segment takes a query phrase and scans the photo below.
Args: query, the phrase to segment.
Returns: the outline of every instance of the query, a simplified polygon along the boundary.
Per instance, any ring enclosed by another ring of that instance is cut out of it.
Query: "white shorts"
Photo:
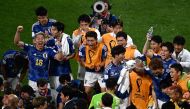
[[[32,87],[34,91],[37,91],[38,90],[37,83],[37,82],[30,80],[28,81],[28,85]],[[50,88],[50,84],[48,82],[48,88]]]
[[[78,62],[78,75],[77,79],[82,80],[84,80],[85,73],[86,71],[84,67]]]
[[[53,89],[56,89],[59,85],[60,84],[59,80],[59,76],[49,76],[50,83],[50,87]]]
[[[98,82],[101,88],[105,88],[106,87],[105,84],[103,74],[102,74],[95,72],[85,72],[84,82],[84,86],[86,86],[93,87],[98,80]]]

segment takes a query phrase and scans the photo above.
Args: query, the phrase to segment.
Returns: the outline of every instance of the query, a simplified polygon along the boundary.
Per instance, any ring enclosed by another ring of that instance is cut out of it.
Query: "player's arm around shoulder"
[[[20,40],[20,34],[23,30],[24,29],[23,26],[18,26],[15,34],[14,41],[14,45],[15,43],[18,47],[23,48],[24,46],[24,42]]]

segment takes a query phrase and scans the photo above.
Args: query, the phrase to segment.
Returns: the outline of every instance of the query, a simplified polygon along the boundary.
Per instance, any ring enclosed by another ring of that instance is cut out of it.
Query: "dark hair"
[[[174,47],[172,43],[170,42],[165,42],[163,43],[162,43],[161,47],[166,47],[168,49],[169,53],[173,53],[174,51]]]
[[[63,23],[59,22],[55,22],[51,25],[55,27],[56,27],[58,31],[62,31],[63,33],[65,26]]]
[[[174,68],[178,73],[180,70],[181,74],[183,72],[183,68],[180,63],[175,63],[171,65],[170,68]]]
[[[59,82],[62,84],[64,84],[65,80],[66,81],[70,82],[71,80],[71,78],[69,74],[64,74],[59,77]]]
[[[167,76],[166,77],[166,78],[160,81],[160,86],[159,84],[160,89],[165,89],[171,86],[172,86],[173,81],[171,80],[171,76],[169,75]]]
[[[152,70],[161,69],[165,68],[163,66],[163,63],[161,59],[159,58],[154,58],[150,61],[149,66],[149,68]]]
[[[87,38],[88,37],[92,37],[97,40],[97,33],[94,31],[88,31],[85,36]]]
[[[81,98],[77,99],[77,100],[74,107],[76,107],[73,109],[88,109],[88,103],[85,99]]]
[[[34,92],[35,93],[32,87],[28,85],[25,85],[21,87],[21,91],[19,92],[25,92],[29,94],[30,96],[34,96]]]
[[[116,39],[119,37],[123,37],[126,41],[127,39],[127,34],[125,32],[121,31],[117,33],[116,35]]]
[[[175,109],[175,105],[172,101],[168,101],[162,105],[162,109]]]
[[[21,66],[28,65],[28,63],[27,54],[25,52],[21,51],[17,51],[17,52],[14,56],[14,60],[15,64],[19,64],[22,63],[23,65]]]
[[[114,78],[109,78],[105,81],[106,83],[106,88],[108,89],[115,90],[115,88],[117,85],[117,80]]]
[[[48,81],[46,79],[42,78],[41,78],[37,80],[37,87],[42,87],[47,84],[48,84]]]
[[[110,23],[111,28],[112,27],[116,27],[118,25],[122,27],[123,27],[123,22],[119,19],[116,20]]]
[[[161,36],[157,35],[153,35],[155,36],[152,36],[151,41],[153,41],[159,44],[162,43],[162,39]]]
[[[173,42],[173,44],[181,45],[185,45],[185,38],[183,36],[177,35],[179,36],[174,37]]]
[[[42,6],[39,7],[35,10],[36,16],[46,16],[47,14],[47,9]]]
[[[83,15],[80,15],[78,19],[78,23],[82,22],[81,21],[89,23],[91,22],[91,20],[90,16],[86,14],[81,14]]]
[[[74,95],[71,87],[67,86],[63,86],[62,91],[61,89],[61,93],[65,96],[69,96],[69,99],[72,99],[73,95]]]
[[[40,106],[45,104],[47,101],[46,97],[42,96],[37,96],[39,97],[34,98],[32,102],[33,106],[36,108],[40,107]]]
[[[113,102],[113,96],[111,94],[107,93],[106,93],[102,96],[101,101],[102,99],[102,104],[106,107],[111,107]]]
[[[125,49],[122,45],[118,45],[114,47],[111,49],[112,58],[113,57],[115,57],[115,55],[119,55],[120,54],[125,53],[126,50]]]

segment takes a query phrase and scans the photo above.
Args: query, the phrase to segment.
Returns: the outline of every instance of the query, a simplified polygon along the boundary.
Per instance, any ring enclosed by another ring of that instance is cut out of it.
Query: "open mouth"
[[[165,59],[166,55],[165,57],[165,54],[161,54],[162,59]]]

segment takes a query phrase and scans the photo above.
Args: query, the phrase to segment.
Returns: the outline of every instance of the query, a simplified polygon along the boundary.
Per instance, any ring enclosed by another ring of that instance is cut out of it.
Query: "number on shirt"
[[[41,59],[36,59],[36,66],[42,66],[43,64],[43,60]]]

